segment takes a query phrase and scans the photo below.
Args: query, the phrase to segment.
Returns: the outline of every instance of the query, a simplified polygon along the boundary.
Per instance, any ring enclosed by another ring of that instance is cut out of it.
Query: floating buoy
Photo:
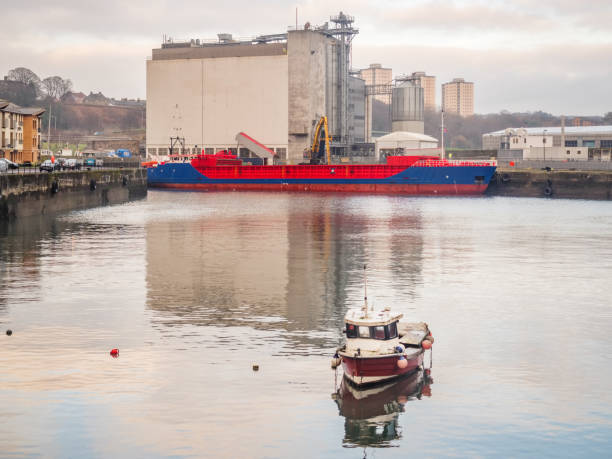
[[[394,349],[396,353],[403,353],[405,349],[405,347],[401,344],[397,346]]]
[[[397,362],[397,364],[398,368],[403,369],[404,369],[408,366],[408,362],[404,356],[400,356],[400,357]]]
[[[431,349],[432,346],[432,342],[427,339],[425,339],[421,344],[422,348],[426,350]]]
[[[12,331],[11,329],[7,329],[6,331],[6,335],[10,336],[12,335]]]
[[[110,351],[110,355],[115,358],[117,358],[119,355],[119,350],[115,348]]]
[[[331,360],[331,368],[334,369],[338,367],[341,364],[342,360],[340,356],[336,353]]]
[[[259,365],[255,364],[252,367],[253,371],[258,371],[259,369]]]

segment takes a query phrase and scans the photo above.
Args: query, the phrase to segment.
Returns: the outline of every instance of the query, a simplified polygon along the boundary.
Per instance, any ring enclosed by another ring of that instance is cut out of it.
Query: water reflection
[[[346,447],[389,447],[400,446],[396,441],[403,437],[399,419],[400,413],[404,413],[406,403],[415,400],[419,400],[424,396],[431,397],[430,385],[434,383],[427,369],[415,373],[399,381],[364,389],[358,389],[343,378],[340,388],[332,397],[338,406],[339,412],[345,419],[345,433],[342,444]]]
[[[360,300],[363,279],[362,265],[369,264],[373,273],[390,272],[391,276],[378,276],[379,287],[393,296],[394,289],[410,295],[421,275],[423,241],[418,211],[401,214],[388,205],[369,214],[363,213],[363,203],[351,208],[344,199],[332,196],[310,197],[296,204],[294,196],[265,196],[265,208],[253,213],[244,210],[261,206],[260,197],[252,193],[237,200],[232,195],[211,193],[206,195],[179,195],[176,199],[197,199],[202,207],[221,208],[224,212],[206,212],[192,219],[152,220],[145,224],[147,252],[147,305],[155,314],[156,324],[171,328],[179,325],[250,326],[259,330],[282,331],[289,344],[282,352],[297,353],[321,353],[338,344],[339,332],[346,309]]]

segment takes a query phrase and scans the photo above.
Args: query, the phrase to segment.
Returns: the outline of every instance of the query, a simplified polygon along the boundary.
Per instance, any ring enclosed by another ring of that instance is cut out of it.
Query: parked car
[[[2,161],[0,161],[0,173],[5,172],[7,172],[8,168],[8,166],[6,162]]]
[[[86,158],[84,161],[84,166],[89,167],[95,166],[96,164],[96,160],[93,158]]]
[[[44,160],[39,167],[39,169],[42,173],[42,171],[53,172],[60,167],[59,165],[55,164],[50,160]]]
[[[16,169],[20,166],[18,164],[5,158],[0,158],[0,162],[4,162],[7,166],[8,169]]]
[[[98,167],[102,167],[103,165],[103,160],[101,159],[96,159],[95,162],[95,166]]]

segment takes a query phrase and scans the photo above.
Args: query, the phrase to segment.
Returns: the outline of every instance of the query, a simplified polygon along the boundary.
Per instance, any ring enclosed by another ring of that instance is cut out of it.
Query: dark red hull
[[[421,349],[405,359],[408,365],[404,368],[401,368],[397,365],[401,355],[393,355],[382,357],[371,358],[357,357],[351,357],[341,354],[343,367],[345,376],[354,383],[358,385],[372,384],[388,380],[411,373],[422,365],[424,351]]]

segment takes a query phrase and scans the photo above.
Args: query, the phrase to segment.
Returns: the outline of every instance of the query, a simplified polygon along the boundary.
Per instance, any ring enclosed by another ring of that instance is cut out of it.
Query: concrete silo
[[[424,134],[424,90],[422,87],[406,81],[397,86],[392,89],[392,132],[402,131]]]

